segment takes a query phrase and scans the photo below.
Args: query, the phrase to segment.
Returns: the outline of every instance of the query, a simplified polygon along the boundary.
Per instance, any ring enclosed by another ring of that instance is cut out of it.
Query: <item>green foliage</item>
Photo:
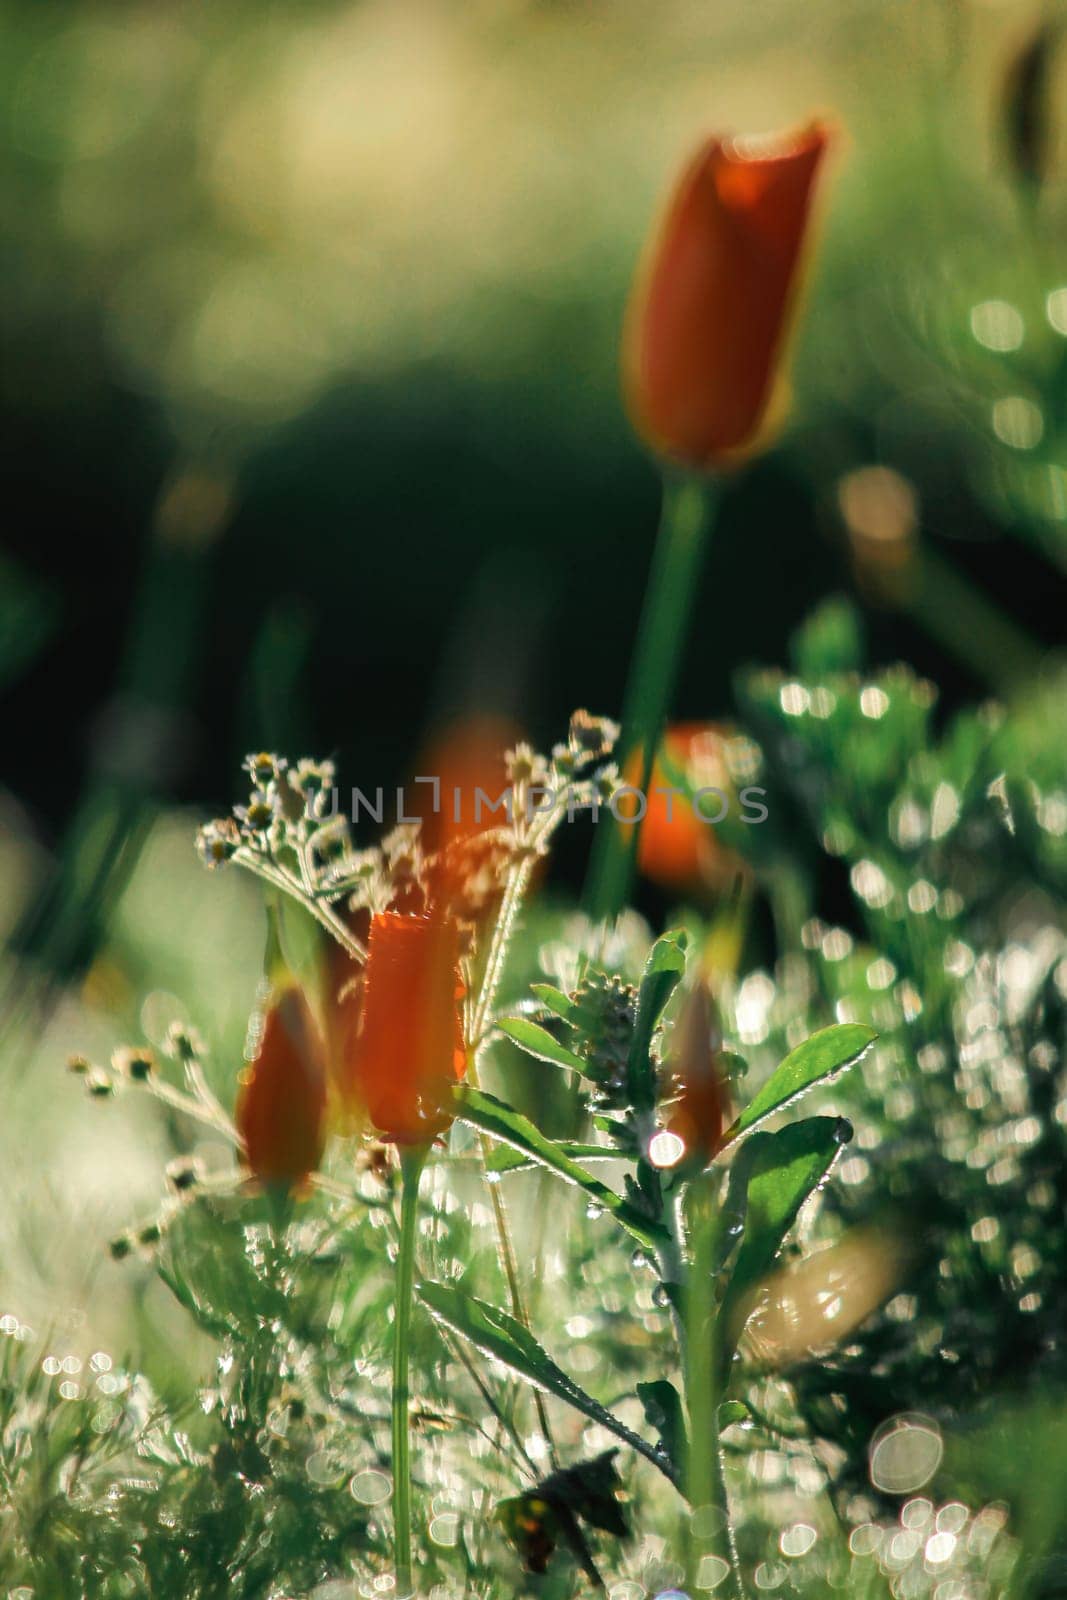
[[[526,1328],[506,1312],[479,1300],[454,1286],[424,1282],[418,1286],[418,1295],[434,1317],[486,1355],[506,1366],[531,1385],[552,1395],[620,1437],[652,1461],[668,1476],[672,1476],[670,1465],[605,1407],[586,1393],[551,1359]]]
[[[859,1061],[877,1036],[872,1028],[855,1024],[839,1024],[819,1031],[794,1049],[772,1074],[728,1131],[727,1138],[736,1138],[751,1131],[767,1118],[801,1097],[817,1084]]]
[[[728,1366],[751,1305],[751,1297],[768,1273],[802,1206],[824,1179],[853,1130],[843,1119],[813,1117],[774,1132],[753,1134],[736,1159],[731,1174],[731,1196],[739,1194],[744,1227],[718,1317],[719,1345],[722,1361]],[[737,1212],[729,1209],[731,1224]]]

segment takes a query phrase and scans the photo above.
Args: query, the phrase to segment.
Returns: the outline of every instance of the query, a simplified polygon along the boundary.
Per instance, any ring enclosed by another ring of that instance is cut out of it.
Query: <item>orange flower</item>
[[[624,380],[629,409],[636,428],[654,449],[694,468],[710,468],[756,447],[775,383],[793,302],[816,174],[828,141],[828,128],[815,121],[806,128],[770,139],[707,139],[684,170],[649,249],[630,301],[624,345]]]
[[[704,1167],[711,1160],[725,1125],[727,1096],[719,1058],[719,1041],[714,1007],[705,984],[701,982],[689,993],[675,1029],[669,1072],[672,1096],[666,1128],[679,1139],[685,1149],[679,1160]]]
[[[684,785],[694,793],[702,789],[715,790],[733,804],[734,790],[723,752],[726,733],[712,724],[676,724],[666,731],[653,767],[647,795],[647,808],[640,830],[637,859],[640,870],[649,878],[670,890],[681,891],[714,884],[743,869],[740,859],[718,842],[713,821],[722,812],[722,801],[711,793],[701,800],[702,821],[696,814],[692,800],[678,791]],[[640,785],[640,758],[635,756],[626,768],[626,783]]]
[[[346,1084],[380,1134],[401,1144],[425,1144],[447,1128],[452,1119],[447,1090],[465,1073],[465,1056],[460,1007],[463,990],[458,964],[459,934],[455,922],[387,911],[372,918],[362,990],[361,1023],[358,1038],[349,1037],[349,1058],[345,1064]]]
[[[481,713],[451,724],[433,739],[423,756],[420,771],[438,778],[438,807],[436,811],[429,806],[426,784],[419,786],[423,819],[422,846],[426,855],[447,851],[455,844],[508,821],[503,810],[493,812],[492,805],[510,787],[505,753],[519,741],[522,732],[508,719]],[[418,800],[414,802],[417,812],[420,808]]]
[[[465,922],[480,922],[502,889],[502,879],[496,870],[500,857],[499,845],[494,849],[492,833],[508,824],[507,810],[497,804],[511,789],[505,753],[520,741],[520,729],[500,716],[476,715],[451,725],[432,742],[421,761],[421,772],[437,777],[437,810],[431,808],[429,788],[424,782],[419,788],[423,820],[420,843],[426,859],[425,886],[430,914],[450,914]]]
[[[325,1138],[326,1086],[321,1038],[302,990],[291,983],[272,999],[264,1018],[263,1029],[256,1055],[241,1077],[235,1116],[245,1158],[254,1175],[267,1186],[290,1189],[302,1183],[320,1162]]]

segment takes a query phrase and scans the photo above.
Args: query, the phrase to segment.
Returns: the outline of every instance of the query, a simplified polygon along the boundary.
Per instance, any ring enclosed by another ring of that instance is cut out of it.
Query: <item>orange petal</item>
[[[466,1067],[460,1005],[463,989],[458,967],[459,935],[455,922],[384,911],[372,918],[363,988],[361,1027],[348,1064],[347,1079],[378,1132],[400,1143],[425,1143],[444,1130],[452,1121],[447,1092]]]
[[[298,987],[286,988],[268,1007],[257,1053],[242,1077],[234,1116],[248,1166],[261,1183],[292,1188],[300,1184],[319,1164],[324,1142],[326,1091],[322,1044],[307,1001]]]
[[[793,133],[761,140],[707,139],[684,170],[648,250],[631,299],[624,342],[624,382],[628,405],[636,428],[655,450],[699,469],[719,465],[756,445],[776,380],[804,249],[815,179],[829,139],[827,127],[815,122]]]

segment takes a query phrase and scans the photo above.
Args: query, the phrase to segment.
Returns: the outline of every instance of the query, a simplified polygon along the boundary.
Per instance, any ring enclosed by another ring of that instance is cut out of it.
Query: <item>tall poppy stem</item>
[[[714,481],[687,475],[668,475],[664,481],[662,510],[650,574],[624,701],[619,757],[621,770],[638,751],[641,759],[639,790],[647,796],[656,751],[675,686],[692,613],[701,565],[717,493]],[[584,899],[594,921],[616,917],[629,892],[639,831],[637,823],[620,826],[612,819],[600,818]]]
[[[392,1440],[394,1536],[397,1600],[405,1600],[414,1593],[412,1575],[411,1497],[409,1411],[409,1351],[419,1184],[429,1147],[421,1146],[401,1149],[400,1160],[402,1180],[400,1234],[397,1259],[392,1384]]]

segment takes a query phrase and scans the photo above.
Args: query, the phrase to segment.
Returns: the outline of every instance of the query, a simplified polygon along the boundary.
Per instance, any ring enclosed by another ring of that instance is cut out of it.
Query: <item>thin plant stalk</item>
[[[665,477],[661,516],[647,590],[624,700],[619,760],[622,771],[635,753],[641,753],[639,791],[647,796],[656,750],[675,687],[690,620],[715,498],[713,481],[683,475]],[[627,898],[640,826],[635,822],[626,828],[607,822],[598,829],[586,890],[586,909],[596,921],[614,919]]]
[[[486,961],[481,987],[471,1025],[472,1047],[469,1053],[468,1079],[477,1088],[479,1080],[479,1059],[490,1037],[492,1011],[503,970],[508,946],[522,902],[528,889],[537,857],[532,845],[514,863],[509,873]],[[506,1281],[512,1313],[524,1328],[531,1328],[519,1279],[505,1203],[498,1184],[487,1182],[498,1245],[498,1255]],[[559,1466],[556,1447],[543,1395],[535,1389],[534,1398],[539,1427],[547,1445],[552,1466]],[[479,1145],[483,1174],[487,1173],[490,1150],[486,1135],[479,1134]]]
[[[401,1600],[414,1594],[412,1574],[411,1491],[409,1409],[409,1352],[419,1185],[428,1147],[401,1150],[400,1159],[402,1182],[400,1232],[397,1258],[392,1383],[392,1442],[394,1541],[397,1597]]]

